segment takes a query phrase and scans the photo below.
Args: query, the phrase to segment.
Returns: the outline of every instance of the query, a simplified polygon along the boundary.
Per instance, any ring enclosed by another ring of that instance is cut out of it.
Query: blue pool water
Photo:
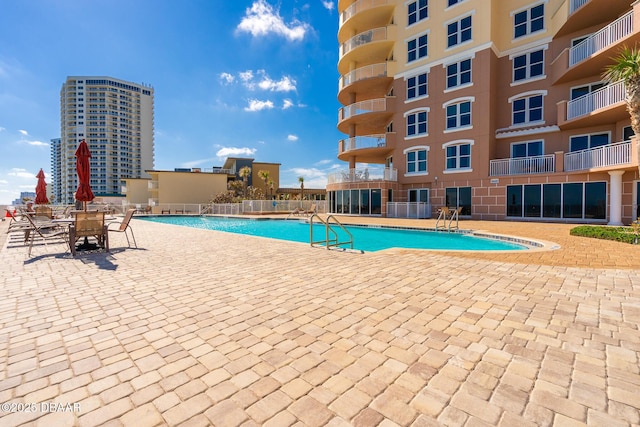
[[[506,241],[454,233],[438,232],[395,228],[350,226],[346,227],[353,236],[355,249],[366,251],[375,251],[393,248],[405,248],[443,250],[478,250],[489,251],[512,250],[523,250],[527,247]],[[220,217],[180,216],[137,217],[150,221],[218,231],[257,236],[298,242],[309,243],[310,227],[307,222],[299,220],[283,220],[249,219]],[[314,241],[321,239],[325,236],[324,226],[314,223]],[[339,235],[339,241],[346,241],[346,236],[342,231]]]

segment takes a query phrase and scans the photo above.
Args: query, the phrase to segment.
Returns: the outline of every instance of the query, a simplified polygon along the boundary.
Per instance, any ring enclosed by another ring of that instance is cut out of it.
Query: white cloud
[[[283,109],[284,110],[290,108],[294,105],[292,101],[289,99],[284,99],[283,104],[282,110]]]
[[[261,89],[266,90],[279,92],[288,91],[296,91],[296,81],[285,75],[280,81],[275,81],[271,79],[265,75],[262,81],[259,82],[258,85]]]
[[[235,81],[235,77],[229,73],[224,72],[220,74],[220,78],[224,84],[230,84],[234,82]]]
[[[256,0],[249,9],[246,10],[246,15],[242,19],[237,28],[238,30],[250,33],[254,37],[271,34],[270,33],[283,36],[289,40],[293,41],[303,39],[307,31],[310,28],[308,24],[295,20],[287,25],[279,14],[279,11],[275,9],[268,3],[264,0]]]
[[[331,11],[334,9],[335,5],[333,2],[334,1],[330,1],[322,0],[322,3],[325,8],[330,11]]]
[[[334,161],[329,159],[328,159],[324,159],[319,161],[314,164],[316,166],[320,166],[332,163]]]
[[[18,130],[18,132],[24,136],[28,136],[29,135],[27,131],[25,130]]]
[[[7,174],[7,175],[19,178],[24,178],[33,179],[35,176],[35,174],[27,171],[26,169],[18,168],[12,168]]]
[[[298,136],[291,134],[290,133],[287,137],[287,140],[290,141],[294,141],[294,142],[298,140],[299,138]]]
[[[32,146],[36,146],[47,147],[49,146],[49,143],[41,141],[35,140],[31,140],[33,141],[22,141],[22,142]]]
[[[254,71],[248,70],[247,71],[238,73],[241,80],[246,83],[252,80],[254,75],[253,72]]]
[[[216,152],[216,155],[220,158],[240,156],[253,156],[257,150],[252,148],[242,147],[244,148],[236,147],[223,147]]]
[[[246,111],[254,112],[256,111],[260,111],[266,109],[272,109],[275,107],[274,106],[273,102],[269,100],[265,101],[258,100],[254,99],[251,99],[248,106],[243,109]]]
[[[7,130],[5,128],[0,126],[0,132]]]
[[[291,170],[295,175],[299,176],[303,176],[305,179],[310,178],[315,178],[326,177],[326,172],[318,169],[316,168],[292,168]]]

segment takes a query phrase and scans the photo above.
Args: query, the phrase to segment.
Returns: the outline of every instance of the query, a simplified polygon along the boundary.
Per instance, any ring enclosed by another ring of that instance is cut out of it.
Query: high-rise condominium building
[[[332,212],[366,215],[434,217],[440,207],[460,209],[461,218],[628,223],[639,216],[638,197],[640,190],[638,147],[626,109],[624,82],[604,83],[602,73],[624,45],[632,47],[640,40],[640,2],[625,0],[339,0],[339,100],[343,107],[339,110],[338,129],[347,136],[339,144],[339,159],[349,163],[345,170],[331,175],[327,189]]]
[[[144,170],[153,170],[154,160],[154,89],[150,86],[132,83],[109,77],[69,76],[61,88],[61,139],[52,143],[52,165],[55,201],[62,203],[73,203],[78,184],[76,170],[75,151],[83,138],[87,143],[91,152],[91,185],[93,193],[97,196],[121,196],[121,179],[148,177]]]

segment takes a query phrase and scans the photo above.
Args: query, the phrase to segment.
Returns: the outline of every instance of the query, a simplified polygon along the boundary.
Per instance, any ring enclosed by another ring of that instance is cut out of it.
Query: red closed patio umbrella
[[[46,189],[45,174],[41,168],[39,172],[36,176],[38,180],[36,187],[36,193],[35,204],[39,205],[44,204],[48,204],[49,202],[46,193]]]
[[[91,156],[90,149],[83,138],[75,153],[76,159],[76,168],[78,177],[79,185],[75,195],[76,200],[84,202],[84,208],[86,212],[87,202],[93,201],[94,197],[90,184],[90,163],[89,159]]]

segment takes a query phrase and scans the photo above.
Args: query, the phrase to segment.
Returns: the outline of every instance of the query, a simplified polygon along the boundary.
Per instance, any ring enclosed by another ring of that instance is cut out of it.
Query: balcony
[[[342,76],[339,80],[339,86],[338,99],[343,105],[348,104],[350,94],[355,93],[366,94],[370,93],[379,96],[383,96],[389,91],[389,87],[394,79],[388,75],[388,68],[387,63],[377,63],[358,68]]]
[[[490,161],[490,176],[528,175],[533,174],[546,174],[555,172],[555,154],[548,154],[550,155],[545,155],[517,158],[498,159]]]
[[[581,30],[582,29],[592,27],[613,21],[627,11],[631,2],[619,2],[608,0],[565,0],[552,17],[552,22],[557,23],[554,27],[560,27],[554,37],[561,37]]]
[[[338,39],[343,40],[344,33],[350,28],[362,28],[366,26],[371,27],[380,26],[384,26],[392,20],[393,14],[395,7],[395,1],[391,0],[358,0],[345,9],[340,15]]]
[[[350,71],[351,65],[356,63],[360,66],[378,63],[387,59],[392,51],[394,44],[394,38],[395,26],[391,25],[388,26],[375,28],[360,33],[350,38],[340,45],[338,68],[340,74],[345,75]]]
[[[372,168],[356,169],[350,169],[334,172],[328,175],[328,184],[352,183],[363,182],[386,181],[397,182],[397,169],[392,168],[370,167]]]
[[[357,156],[358,160],[363,163],[377,163],[385,159],[387,155],[391,152],[392,148],[388,147],[386,139],[386,134],[374,134],[376,135],[359,136],[341,140],[339,143],[338,156],[339,160],[348,161],[351,156]]]
[[[358,126],[358,133],[362,135],[375,134],[383,131],[391,117],[392,113],[387,111],[387,102],[386,98],[377,98],[358,102],[344,107],[339,110],[338,125],[338,129],[345,134],[349,134],[349,125],[353,124]]]
[[[559,103],[557,108],[558,122],[559,127],[563,129],[568,129],[586,126],[591,126],[615,122],[626,119],[628,115],[625,102],[626,96],[626,88],[623,80],[615,83],[605,86],[595,91],[570,101]]]
[[[624,45],[633,45],[640,40],[640,34],[638,30],[640,22],[635,22],[640,19],[640,15],[636,16],[634,11],[630,11],[586,39],[579,44],[569,49],[565,49],[551,64],[551,75],[555,84],[564,83],[595,75],[600,75],[605,67],[611,63],[611,58],[617,56],[620,47]],[[640,8],[640,4],[635,7]]]
[[[634,156],[633,148],[635,145],[633,141],[623,141],[585,150],[578,151],[564,154],[564,168],[566,172],[599,169],[609,170],[622,169],[629,167],[636,167],[638,162],[637,156]]]

